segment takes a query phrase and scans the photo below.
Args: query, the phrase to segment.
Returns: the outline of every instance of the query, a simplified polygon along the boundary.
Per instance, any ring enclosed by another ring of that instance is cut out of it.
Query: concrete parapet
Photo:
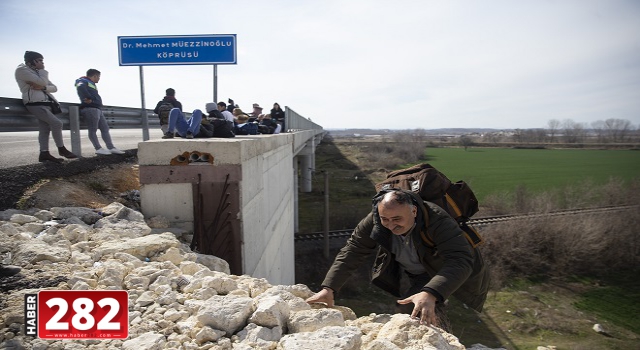
[[[161,215],[178,225],[191,229],[198,224],[197,213],[201,213],[205,221],[219,213],[198,211],[199,194],[222,199],[222,187],[228,192],[226,200],[234,203],[225,210],[236,210],[230,216],[230,227],[238,227],[237,238],[239,249],[232,254],[241,254],[234,270],[234,261],[228,261],[234,273],[246,274],[259,278],[266,278],[271,284],[294,284],[294,216],[295,208],[294,153],[296,149],[301,150],[309,139],[316,135],[312,130],[292,133],[273,135],[241,136],[229,139],[221,138],[153,140],[139,143],[138,154],[140,169],[142,212],[147,217]],[[221,232],[207,232],[209,236]],[[191,154],[194,161],[188,162]],[[208,188],[202,184],[212,184]]]

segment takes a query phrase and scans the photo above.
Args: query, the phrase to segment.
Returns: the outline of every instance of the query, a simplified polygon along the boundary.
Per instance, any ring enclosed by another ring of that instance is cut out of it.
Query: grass
[[[594,314],[604,320],[617,324],[633,332],[640,334],[640,301],[640,280],[636,279],[629,279],[624,276],[615,276],[614,278],[606,282],[608,284],[588,291],[582,294],[579,300],[574,303],[577,309]]]
[[[620,178],[624,181],[640,178],[640,152],[627,150],[586,150],[564,149],[511,149],[489,148],[471,148],[466,151],[462,148],[428,148],[426,161],[445,174],[453,181],[464,180],[469,184],[481,203],[487,195],[498,192],[513,191],[519,186],[525,185],[528,190],[534,192],[558,188],[588,180],[596,185],[606,183],[612,177]]]
[[[602,278],[605,271],[621,271],[637,265],[639,254],[635,232],[639,226],[638,215],[626,215],[621,213],[562,220],[525,222],[503,227],[492,227],[485,233],[488,242],[483,249],[485,257],[492,264],[492,274],[500,270],[488,298],[483,313],[478,314],[451,298],[448,313],[454,334],[467,346],[478,343],[491,347],[504,347],[508,349],[535,349],[539,346],[553,345],[560,349],[619,349],[640,348],[640,333],[637,317],[640,305],[640,282],[631,283],[636,272],[624,271],[625,278]],[[481,206],[499,190],[528,201],[551,200],[544,192],[553,190],[564,191],[567,197],[580,196],[580,192],[606,192],[618,197],[632,197],[636,187],[627,185],[640,176],[640,152],[592,150],[496,149],[426,148],[426,161],[443,172],[453,181],[462,180],[468,181],[480,199]],[[375,191],[372,186],[385,172],[414,164],[416,160],[408,160],[395,168],[372,162],[371,147],[358,150],[356,144],[323,142],[316,152],[316,172],[311,193],[300,193],[301,229],[307,222],[309,231],[321,230],[324,196],[322,171],[330,172],[330,229],[353,228],[370,209],[370,201]],[[360,316],[373,312],[387,313],[395,298],[374,289],[368,282],[366,266],[343,289],[336,303],[350,307]],[[296,266],[304,280],[298,282],[310,285],[319,284],[331,262],[318,257]],[[602,324],[612,336],[602,336],[591,329],[596,322]],[[324,265],[312,273],[307,270],[321,260]],[[575,207],[580,207],[585,201],[574,201]],[[305,256],[314,255],[313,251],[306,251]],[[574,189],[566,190],[567,184],[573,185]],[[612,201],[601,201],[603,206]],[[614,177],[621,180],[611,183]]]

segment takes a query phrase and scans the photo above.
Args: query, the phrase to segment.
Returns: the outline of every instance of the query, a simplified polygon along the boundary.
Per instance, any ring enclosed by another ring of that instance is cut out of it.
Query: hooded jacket
[[[48,71],[44,70],[45,69],[38,70],[28,66],[23,63],[16,68],[15,75],[16,80],[22,95],[23,104],[40,103],[45,103],[51,101],[47,93],[53,93],[57,91],[57,87],[48,79]],[[34,83],[42,86],[46,86],[46,92],[41,90],[36,90],[32,89],[29,83]]]
[[[479,249],[473,248],[456,222],[443,209],[432,203],[424,201],[411,192],[414,203],[418,208],[415,227],[409,234],[417,251],[420,260],[432,279],[421,289],[435,295],[440,303],[452,295],[477,311],[481,311],[487,295],[490,279]],[[392,294],[399,296],[400,270],[391,249],[392,233],[382,225],[375,205],[372,212],[359,223],[343,249],[339,253],[321,285],[330,288],[337,292],[370,254],[378,250],[373,270],[372,283]],[[432,241],[433,245],[427,244],[423,237],[423,234]],[[382,191],[377,196],[384,195],[387,191]],[[425,223],[425,213],[427,218]]]
[[[81,102],[80,109],[88,107],[96,108],[100,109],[103,107],[102,100],[98,92],[96,84],[87,77],[83,75],[83,77],[78,78],[75,82],[76,89]],[[89,103],[84,102],[87,98],[93,101]]]

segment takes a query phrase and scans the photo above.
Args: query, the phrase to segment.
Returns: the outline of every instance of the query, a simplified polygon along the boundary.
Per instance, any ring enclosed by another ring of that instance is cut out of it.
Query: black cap
[[[39,53],[34,51],[26,51],[24,55],[24,61],[28,63],[29,63],[37,59],[43,58],[42,54]]]

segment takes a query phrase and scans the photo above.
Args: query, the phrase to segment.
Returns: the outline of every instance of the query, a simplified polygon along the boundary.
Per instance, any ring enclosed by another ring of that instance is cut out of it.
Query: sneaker
[[[164,139],[170,139],[174,138],[174,133],[172,132],[168,132],[161,138]]]
[[[111,153],[108,149],[102,148],[99,149],[94,152],[98,155],[110,155]]]
[[[58,149],[59,155],[69,159],[73,159],[78,158],[78,156],[71,152],[64,146],[60,147],[58,147]]]
[[[9,265],[0,265],[0,277],[9,277],[18,274],[21,270],[21,268],[17,266]]]
[[[63,163],[65,159],[61,158],[57,158],[53,156],[48,152],[50,151],[41,151],[39,155],[39,162],[46,162],[48,161],[58,163]]]
[[[125,152],[121,150],[119,150],[119,149],[115,147],[108,150],[113,154],[125,154]]]
[[[187,131],[186,136],[187,139],[193,139],[194,137],[193,133],[191,131]]]

